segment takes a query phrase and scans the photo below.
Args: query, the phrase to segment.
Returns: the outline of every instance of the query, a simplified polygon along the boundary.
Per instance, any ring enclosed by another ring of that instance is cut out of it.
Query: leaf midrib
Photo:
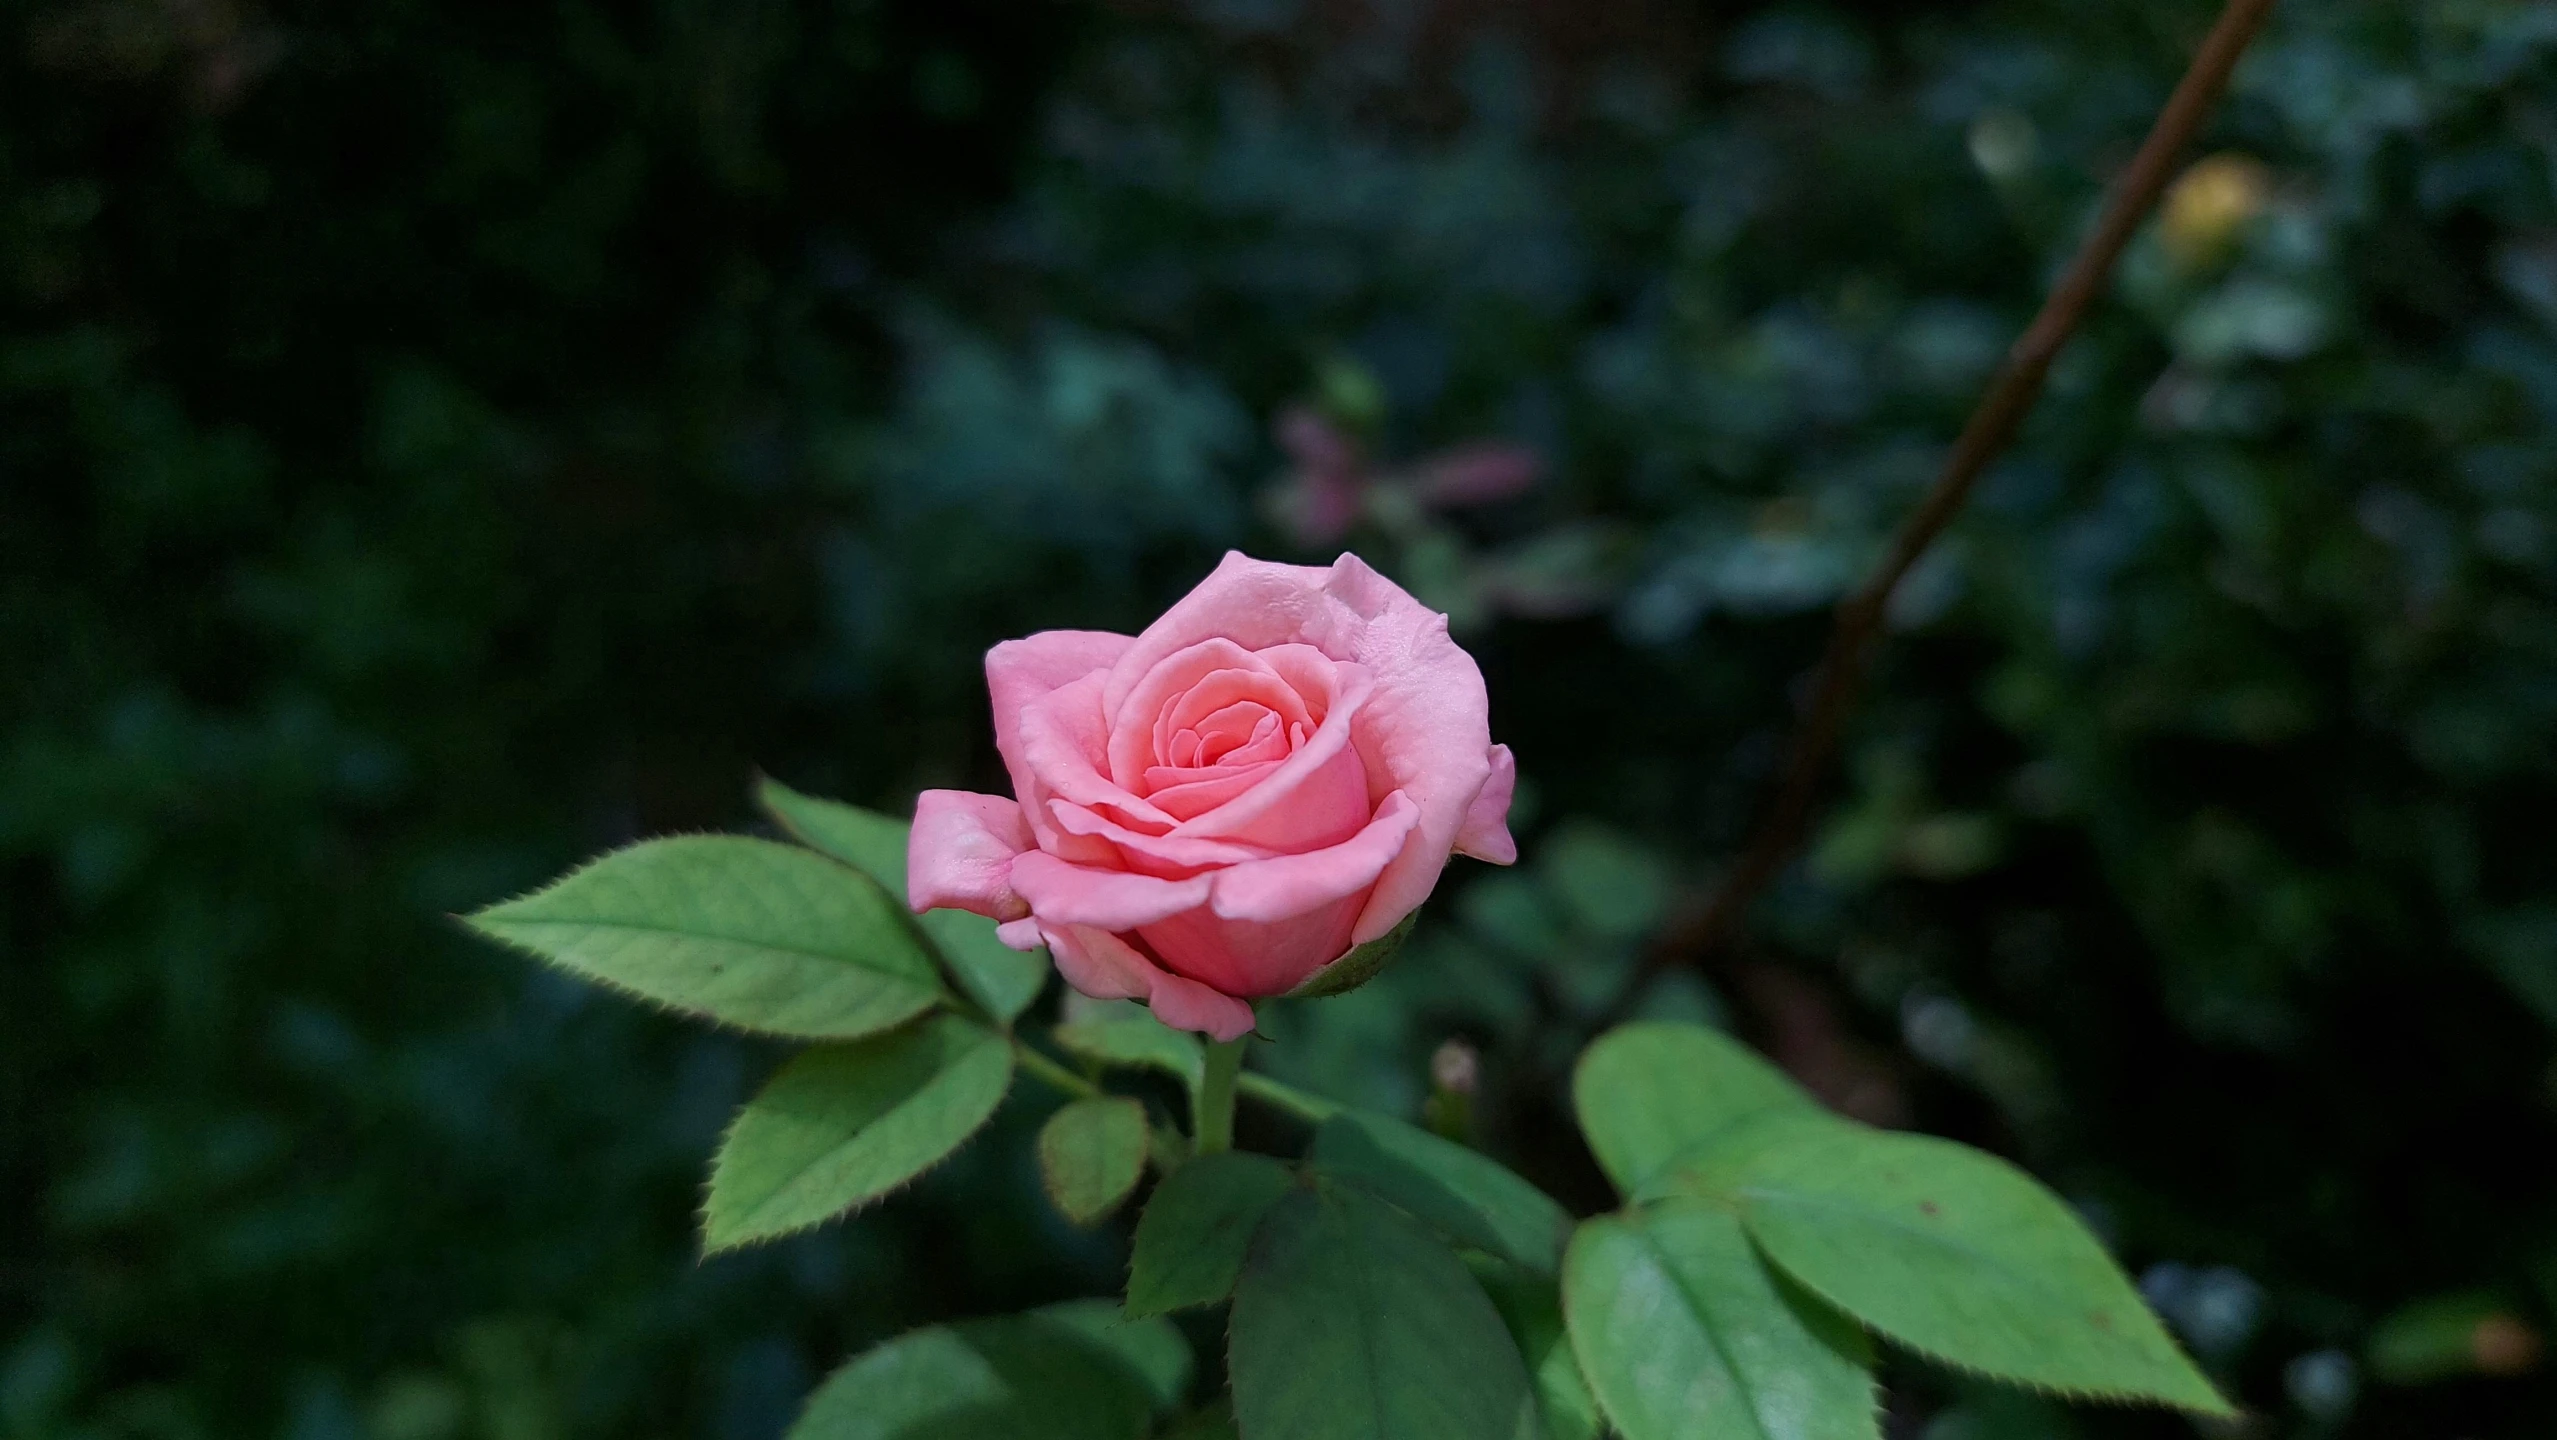
[[[1377,1309],[1371,1281],[1376,1267],[1371,1262],[1353,1266],[1359,1303],[1359,1348],[1370,1414],[1378,1440],[1393,1440],[1381,1382],[1381,1365],[1377,1350]],[[1373,1227],[1359,1227],[1361,1261],[1371,1259],[1364,1252],[1371,1248],[1375,1235]],[[1333,1207],[1344,1226],[1352,1223],[1348,1209],[1332,1197],[1324,1196],[1321,1201],[1328,1207]]]
[[[1741,1366],[1735,1363],[1710,1313],[1646,1225],[1630,1226],[1638,1241],[1655,1260],[1695,1319],[1721,1365],[1743,1397],[1754,1434],[1761,1440],[1772,1440],[1761,1412],[1757,1393]]]
[[[785,1180],[767,1190],[749,1211],[755,1217],[806,1180],[811,1172],[922,1099],[937,1087],[950,1081],[959,1070],[978,1057],[988,1042],[975,1042],[954,1057],[948,1057],[916,1087],[876,1113],[841,1140],[829,1146],[791,1172]],[[870,1192],[848,1203],[858,1205],[882,1192]]]
[[[856,968],[923,987],[922,981],[902,971],[886,969],[870,961],[843,954],[816,950],[756,938],[619,920],[576,920],[483,916],[482,923],[508,928],[550,927],[609,932],[626,935],[670,936],[743,946],[785,956]]]
[[[1891,1215],[1812,1193],[1759,1186],[1741,1186],[1735,1192],[1745,1207],[1752,1198],[1763,1197],[1802,1207],[1848,1214],[1871,1225],[1891,1230],[1954,1255],[2005,1278],[2017,1287],[2057,1302],[2060,1313],[2073,1313],[2084,1307],[2074,1304],[2068,1293],[2050,1288],[2029,1272],[2016,1270],[2010,1263],[1949,1235],[1929,1230]],[[2117,1349],[2151,1366],[2157,1358],[2126,1334],[2084,1325],[2084,1333],[2102,1338],[2107,1349]]]

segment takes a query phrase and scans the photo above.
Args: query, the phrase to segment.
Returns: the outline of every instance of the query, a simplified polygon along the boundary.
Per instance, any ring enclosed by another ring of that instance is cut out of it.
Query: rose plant
[[[2070,1208],[2028,1176],[1983,1152],[1837,1117],[1736,1041],[1704,1027],[1638,1021],[1602,1035],[1579,1057],[1570,1100],[1584,1138],[1622,1203],[1582,1219],[1493,1159],[1431,1131],[1294,1090],[1243,1067],[1258,1002],[1299,1003],[1357,986],[1385,963],[1454,853],[1508,863],[1512,756],[1490,740],[1482,675],[1435,614],[1351,555],[1319,570],[1232,557],[1140,636],[1054,631],[997,646],[987,660],[996,736],[1014,794],[925,791],[909,823],[764,783],[759,798],[796,845],[729,835],[647,840],[468,919],[480,931],[606,985],[714,1022],[808,1042],[741,1111],[714,1158],[702,1218],[705,1249],[721,1251],[823,1224],[901,1187],[964,1145],[1026,1074],[1055,1096],[1036,1146],[1049,1197],[1075,1223],[1099,1224],[1145,1187],[1125,1294],[915,1331],[852,1359],[818,1388],[792,1434],[802,1440],[1240,1435],[1245,1440],[1658,1440],[1712,1433],[1762,1440],[1879,1440],[1874,1337],[1973,1373],[2069,1395],[2231,1413]],[[1227,1306],[1225,1385],[1204,1395],[1176,1310]],[[1238,1095],[1272,1107],[1300,1135],[1281,1156],[1231,1148]],[[1034,1022],[1049,963],[1085,999]]]

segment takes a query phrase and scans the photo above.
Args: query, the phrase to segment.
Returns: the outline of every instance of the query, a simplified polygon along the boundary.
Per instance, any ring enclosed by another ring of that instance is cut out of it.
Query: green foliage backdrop
[[[1452,885],[1383,982],[1272,1018],[1271,1069],[1331,1095],[1448,1122],[1586,1210],[1608,1190],[1567,1124],[1567,1062],[1646,936],[1746,835],[1829,603],[1874,555],[2201,33],[2205,6],[2076,0],[1889,6],[735,3],[248,5],[215,0],[19,0],[0,9],[0,1436],[771,1437],[843,1355],[904,1329],[1115,1289],[1127,1225],[1072,1226],[1038,1195],[1039,1104],[1010,1102],[985,1144],[850,1226],[696,1262],[699,1166],[778,1050],[685,1027],[480,946],[449,921],[642,833],[745,826],[755,771],[892,810],[925,784],[996,785],[977,655],[1037,627],[1137,627],[1230,547],[1313,560],[1349,544],[1458,620],[1525,776],[1522,866]],[[2557,1307],[2557,843],[2557,20],[2521,0],[2289,4],[2243,68],[2204,149],[1962,524],[1913,580],[1825,825],[1734,954],[1648,1004],[1736,1028],[1834,1107],[2008,1153],[2080,1204],[2184,1340],[2273,1435],[2538,1434],[2557,1399],[2528,1342]],[[2179,1434],[2166,1416],[2065,1414],[1895,1361],[1895,1435]],[[1431,1052],[1459,1036],[1480,1054],[1480,1093],[1431,1095]]]

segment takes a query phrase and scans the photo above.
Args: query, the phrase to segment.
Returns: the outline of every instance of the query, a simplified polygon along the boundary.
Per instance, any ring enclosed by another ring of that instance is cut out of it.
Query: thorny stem
[[[1896,533],[1883,560],[1861,586],[1839,603],[1810,704],[1791,744],[1775,800],[1738,862],[1705,904],[1659,936],[1600,1024],[1624,1019],[1658,975],[1675,965],[1705,963],[1729,939],[1747,908],[1784,868],[1801,843],[1846,716],[1853,707],[1896,586],[1959,512],[1990,462],[2004,449],[2035,402],[2056,356],[2102,289],[2118,257],[2167,184],[2174,164],[2218,99],[2235,65],[2270,13],[2276,0],[2229,0],[2134,157],[2119,177],[2099,218],[2033,321],[2015,342],[1948,454],[1936,481]]]

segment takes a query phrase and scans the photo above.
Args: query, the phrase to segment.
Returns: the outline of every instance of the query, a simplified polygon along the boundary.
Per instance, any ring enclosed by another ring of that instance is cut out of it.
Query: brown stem
[[[1896,586],[1959,512],[1988,464],[2003,450],[2037,400],[2054,359],[2103,287],[2118,257],[2166,185],[2176,160],[2218,99],[2235,65],[2270,13],[2276,0],[2229,0],[2133,158],[2114,185],[2098,221],[2035,317],[2013,346],[1959,435],[1933,485],[1893,537],[1886,556],[1862,585],[1840,602],[1806,715],[1793,738],[1775,800],[1733,870],[1705,904],[1658,936],[1607,1018],[1621,1019],[1656,975],[1675,965],[1702,963],[1727,941],[1742,915],[1798,850],[1846,716],[1852,708]]]

